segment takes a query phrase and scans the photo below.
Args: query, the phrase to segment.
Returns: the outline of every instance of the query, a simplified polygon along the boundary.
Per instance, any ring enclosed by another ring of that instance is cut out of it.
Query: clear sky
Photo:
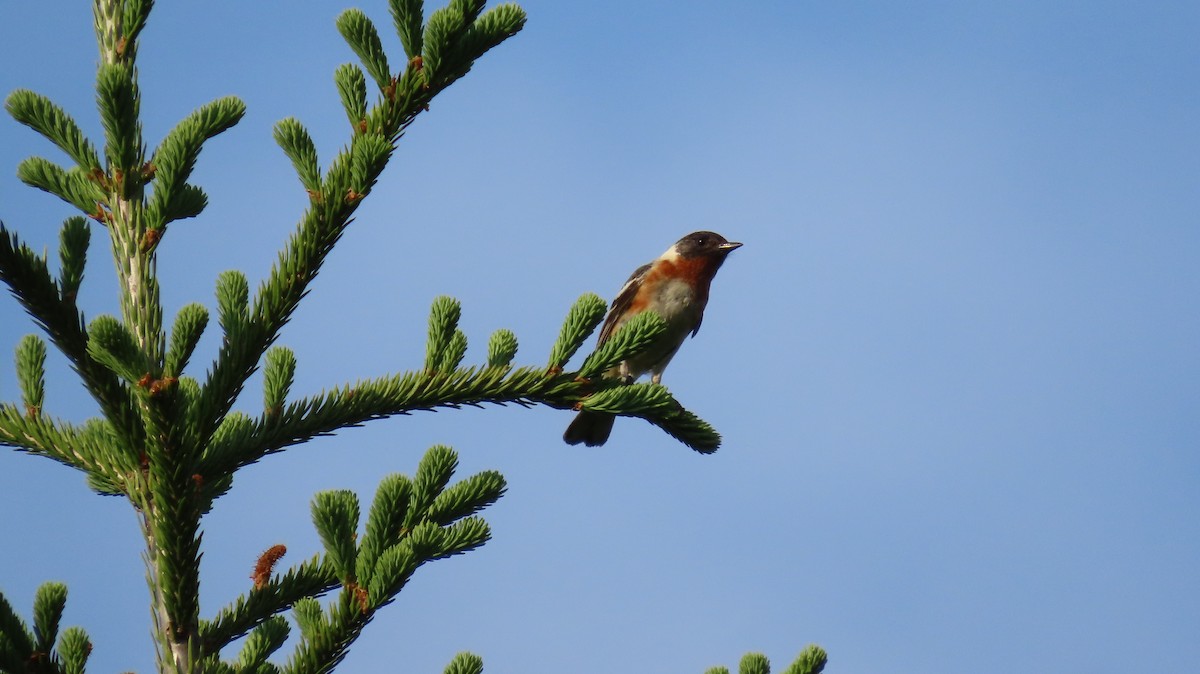
[[[296,394],[421,365],[429,302],[440,293],[460,298],[474,363],[494,328],[510,327],[522,341],[517,363],[542,364],[571,301],[590,290],[610,299],[631,271],[692,229],[713,229],[744,243],[718,275],[703,328],[672,363],[663,383],[725,435],[718,454],[700,457],[641,420],[622,420],[605,448],[565,447],[560,438],[568,413],[518,407],[439,412],[383,421],[304,445],[245,470],[205,523],[204,616],[246,590],[257,553],[283,542],[293,564],[319,551],[307,504],[319,489],[354,488],[366,502],[385,473],[411,471],[427,446],[446,442],[462,454],[461,475],[491,467],[507,475],[510,493],[486,513],[495,539],[476,553],[428,565],[366,631],[343,670],[437,672],[461,649],[482,654],[489,672],[699,672],[758,649],[781,668],[808,642],[825,646],[835,673],[1188,672],[1200,661],[1200,8],[1196,2],[527,2],[527,29],[486,57],[419,119],[280,340],[299,356]],[[220,270],[239,268],[257,285],[305,205],[305,197],[270,128],[289,115],[307,124],[326,163],[349,133],[331,80],[334,67],[354,58],[332,25],[344,2],[160,2],[140,48],[144,125],[151,145],[195,106],[224,94],[242,96],[250,110],[239,126],[208,144],[194,176],[212,204],[200,218],[173,224],[159,252],[167,315],[193,300],[214,308],[213,283]],[[95,643],[91,672],[153,669],[139,533],[128,504],[88,493],[81,475],[51,462],[0,452],[0,588],[26,618],[38,583],[63,579],[71,590],[64,624],[85,626]],[[0,13],[1,91],[28,86],[58,101],[99,138],[92,86],[96,54],[86,2],[6,3]],[[50,145],[6,117],[0,121],[0,219],[51,255],[67,206],[16,181],[15,164],[32,153],[62,159]],[[97,228],[82,299],[90,315],[118,312],[104,234]],[[51,362],[49,412],[79,422],[95,410],[60,358]],[[11,297],[0,297],[0,352],[35,328]],[[215,325],[192,362],[198,376],[216,352]],[[0,365],[0,397],[20,397],[11,365]],[[385,1],[359,4],[389,34]],[[253,412],[262,404],[255,384],[238,407]]]

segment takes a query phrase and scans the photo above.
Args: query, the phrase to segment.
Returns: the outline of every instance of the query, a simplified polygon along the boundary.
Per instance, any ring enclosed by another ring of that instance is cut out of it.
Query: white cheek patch
[[[660,260],[673,262],[678,261],[681,257],[675,245],[673,245],[665,252],[660,256]]]

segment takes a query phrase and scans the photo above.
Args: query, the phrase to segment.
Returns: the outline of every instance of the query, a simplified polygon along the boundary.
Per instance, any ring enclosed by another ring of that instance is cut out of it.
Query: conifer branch
[[[228,644],[244,635],[267,619],[291,608],[296,602],[308,597],[319,597],[339,587],[340,583],[334,566],[323,558],[317,556],[269,580],[263,587],[253,589],[236,600],[234,604],[221,610],[213,619],[201,622],[200,629],[201,641],[209,652],[216,652]]]
[[[541,404],[560,409],[570,409],[583,403],[595,390],[595,385],[578,379],[574,373],[554,375],[543,369],[526,367],[512,370],[468,367],[441,374],[413,372],[370,380],[288,404],[280,415],[256,419],[238,435],[214,441],[202,465],[204,474],[217,474],[253,463],[265,456],[310,439],[373,420],[441,407],[454,408],[469,405],[514,403],[524,405]],[[666,392],[667,398],[649,406],[621,403],[604,407],[644,418],[701,454],[716,451],[721,437],[706,423],[680,407]],[[633,389],[638,396],[641,389]]]
[[[91,646],[85,631],[76,627],[63,630],[59,638],[59,624],[67,597],[67,587],[60,583],[48,582],[39,587],[35,595],[33,611],[34,623],[32,630],[18,617],[5,597],[0,592],[0,671],[63,674],[82,674]]]
[[[360,9],[352,8],[344,11],[337,19],[336,24],[339,31],[361,61],[378,86],[381,91],[390,85],[392,78],[391,71],[378,33],[372,21]]]
[[[16,121],[31,128],[57,146],[73,160],[77,167],[88,173],[101,168],[101,163],[94,147],[71,116],[67,112],[44,96],[28,90],[20,89],[11,93],[5,101],[5,107]]]
[[[83,279],[87,258],[87,253],[90,243],[90,227],[84,218],[76,216],[66,219],[60,232],[60,274],[58,284],[63,303],[74,304]]]
[[[31,417],[13,405],[0,403],[0,444],[38,456],[42,456],[87,473],[90,478],[107,487],[106,493],[124,492],[123,486],[137,470],[136,459],[122,452],[113,452],[113,434],[108,424],[96,419],[81,427],[55,420],[46,415]]]
[[[392,156],[398,139],[437,94],[468,72],[477,58],[524,27],[525,12],[508,3],[484,12],[484,0],[453,0],[425,18],[422,0],[388,0],[395,30],[408,58],[400,72],[391,71],[379,32],[365,13],[352,8],[338,18],[337,27],[363,65],[343,64],[334,79],[352,129],[348,141],[322,174],[312,137],[296,119],[279,121],[274,134],[307,191],[308,207],[265,280],[253,295],[242,272],[226,272],[217,279],[217,318],[225,338],[203,384],[183,374],[208,322],[208,311],[196,303],[181,309],[166,340],[155,255],[169,222],[199,214],[208,202],[202,189],[188,182],[204,143],[233,126],[246,112],[241,100],[225,98],[203,105],[169,132],[146,162],[136,61],[138,40],[154,0],[94,0],[94,20],[101,58],[95,83],[104,136],[102,156],[69,114],[44,97],[22,89],[5,100],[9,113],[63,150],[74,164],[66,167],[35,157],[18,168],[19,178],[68,202],[108,228],[119,281],[120,318],[101,315],[87,325],[76,304],[91,241],[88,221],[78,216],[66,220],[60,234],[60,275],[0,223],[0,278],[69,361],[101,408],[102,416],[77,427],[44,413],[46,344],[32,335],[18,346],[17,366],[22,405],[0,403],[0,443],[80,469],[98,492],[126,494],[139,513],[162,672],[329,672],[378,610],[393,601],[422,564],[476,549],[490,540],[490,527],[476,514],[502,497],[507,485],[499,472],[486,471],[450,484],[459,461],[450,448],[435,446],[426,453],[412,478],[389,475],[379,486],[360,537],[358,496],[345,490],[316,495],[311,513],[325,552],[281,575],[271,576],[284,547],[274,546],[255,569],[253,588],[209,621],[199,619],[200,520],[216,498],[230,488],[236,470],[295,444],[375,419],[444,407],[514,403],[642,417],[701,453],[715,451],[721,437],[660,386],[625,382],[611,376],[614,366],[644,349],[664,327],[653,313],[629,322],[572,373],[563,369],[603,318],[605,302],[589,294],[574,305],[544,368],[511,366],[519,345],[510,330],[498,330],[489,338],[485,366],[462,367],[468,346],[457,300],[439,297],[433,306],[424,366],[289,402],[297,361],[290,350],[272,346]],[[60,628],[66,587],[48,583],[37,592],[30,630],[0,593],[0,670],[82,673],[91,647],[84,631]],[[259,365],[265,365],[262,415],[255,419],[230,409]],[[289,637],[281,612],[292,609],[301,637],[286,667],[266,661]],[[479,674],[482,660],[460,653],[446,668],[447,674]],[[248,636],[236,662],[221,662],[220,650],[241,636]],[[787,674],[816,674],[824,664],[823,651],[817,666],[793,664]],[[367,104],[366,75],[379,89],[374,105]],[[762,674],[765,658],[743,662]],[[315,599],[338,590],[327,609]]]
[[[144,432],[140,426],[127,389],[112,372],[96,363],[87,353],[88,336],[83,324],[83,317],[76,307],[73,294],[65,295],[51,277],[44,261],[0,223],[0,277],[27,312],[45,331],[57,348],[66,356],[101,409],[126,447],[137,446]]]
[[[782,674],[820,674],[827,663],[827,655],[823,648],[811,643],[804,649]],[[738,674],[770,674],[771,670],[769,659],[762,653],[748,653],[739,661]],[[722,666],[707,669],[705,674],[730,674],[730,670]]]
[[[484,668],[483,661],[479,656],[468,652],[464,652],[456,655],[444,670],[444,674],[482,674]]]
[[[225,343],[213,364],[197,405],[195,442],[205,443],[212,435],[279,332],[289,319],[348,225],[359,203],[371,190],[395,148],[394,142],[434,96],[467,71],[473,60],[512,35],[524,25],[524,11],[514,5],[500,5],[469,25],[460,18],[425,26],[424,48],[451,55],[454,68],[433,79],[424,73],[423,61],[411,60],[399,78],[384,77],[387,67],[376,29],[360,11],[345,13],[338,27],[383,90],[384,98],[369,111],[367,129],[354,135],[349,146],[334,158],[320,183],[321,188],[253,300],[247,325],[237,341]],[[311,190],[315,157],[297,123],[286,123],[276,128],[276,137],[297,168],[302,183]],[[412,8],[408,3],[393,2],[393,16],[404,17],[405,30],[411,29]],[[462,14],[462,7],[452,6],[445,15]]]
[[[58,197],[89,217],[99,217],[102,210],[101,205],[106,199],[106,195],[96,182],[92,172],[85,172],[78,168],[74,168],[67,170],[41,157],[32,157],[24,160],[18,165],[17,176],[24,183]]]
[[[308,131],[299,121],[292,118],[285,118],[276,124],[274,131],[274,139],[291,161],[305,189],[314,196],[320,193],[321,177],[315,145]]]

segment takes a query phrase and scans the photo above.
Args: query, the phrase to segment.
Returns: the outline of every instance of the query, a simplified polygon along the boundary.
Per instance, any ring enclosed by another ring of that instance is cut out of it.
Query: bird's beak
[[[729,252],[742,246],[743,244],[740,242],[726,242],[719,245],[719,249],[725,252]]]

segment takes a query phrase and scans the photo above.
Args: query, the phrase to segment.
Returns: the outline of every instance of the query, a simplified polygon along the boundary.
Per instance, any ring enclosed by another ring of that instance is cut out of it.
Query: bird
[[[729,254],[744,244],[729,241],[719,234],[709,231],[697,231],[682,237],[659,257],[635,270],[612,302],[598,337],[597,347],[605,343],[625,323],[645,311],[656,311],[667,325],[665,332],[644,351],[608,370],[603,376],[620,379],[628,385],[649,371],[653,384],[660,384],[663,372],[689,334],[695,337],[701,325],[712,281]],[[571,445],[601,446],[608,440],[616,415],[582,409],[564,432],[563,440]]]

